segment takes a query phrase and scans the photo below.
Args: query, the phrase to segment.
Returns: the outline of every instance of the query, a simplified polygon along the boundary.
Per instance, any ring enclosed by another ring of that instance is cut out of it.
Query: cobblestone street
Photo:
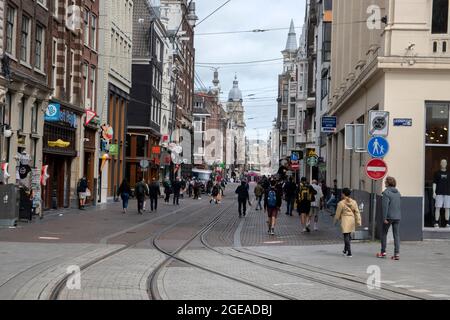
[[[267,235],[265,214],[251,207],[245,218],[238,218],[236,199],[233,193],[236,185],[228,185],[226,196],[220,205],[210,204],[206,195],[202,200],[182,199],[179,207],[162,203],[157,213],[146,212],[138,216],[133,201],[128,214],[122,214],[120,204],[116,203],[83,211],[71,210],[52,214],[28,224],[22,222],[16,229],[0,229],[0,253],[2,264],[0,272],[0,299],[73,299],[92,300],[203,299],[258,299],[263,300],[302,299],[450,299],[450,280],[446,268],[450,261],[449,242],[445,240],[403,243],[401,261],[382,260],[374,258],[380,244],[354,241],[352,259],[341,257],[342,238],[328,213],[322,212],[319,222],[319,231],[301,234],[298,216],[289,217],[282,212],[279,218],[275,236]],[[75,290],[66,285],[68,280],[67,267],[76,265],[81,269],[81,287]],[[369,266],[378,266],[380,270],[381,290],[367,288]]]

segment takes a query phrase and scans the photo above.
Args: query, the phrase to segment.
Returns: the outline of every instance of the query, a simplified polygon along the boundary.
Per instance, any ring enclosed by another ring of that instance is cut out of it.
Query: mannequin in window
[[[446,228],[450,228],[449,222],[450,212],[450,174],[447,170],[447,160],[442,159],[440,165],[441,169],[435,173],[433,183],[433,197],[435,200],[435,223],[434,227],[439,228],[440,211],[443,207],[445,210]]]

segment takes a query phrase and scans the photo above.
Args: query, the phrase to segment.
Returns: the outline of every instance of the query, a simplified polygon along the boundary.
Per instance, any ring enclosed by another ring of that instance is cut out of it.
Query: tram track
[[[144,239],[138,239],[127,244],[122,247],[112,251],[108,253],[90,261],[80,266],[80,270],[82,273],[88,270],[87,269],[120,253],[135,246],[140,243],[148,239],[148,237]],[[67,282],[71,275],[68,274],[58,281],[54,287],[53,287],[49,296],[49,300],[58,300],[59,296],[64,289]],[[148,220],[145,224],[150,224],[159,220],[169,217],[173,216],[182,211],[194,206],[195,204],[190,205],[179,209]],[[116,236],[129,232],[133,228],[129,228],[120,233],[113,234]],[[188,218],[191,215],[187,215],[177,222],[178,223]],[[39,293],[39,298],[45,289],[45,288]],[[142,227],[142,224],[135,226],[135,228]]]

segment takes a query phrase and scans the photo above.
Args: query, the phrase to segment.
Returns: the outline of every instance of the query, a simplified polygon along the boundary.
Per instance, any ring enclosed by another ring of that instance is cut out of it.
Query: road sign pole
[[[375,241],[376,219],[377,201],[377,197],[375,188],[376,186],[376,181],[374,180],[372,180],[372,195],[373,199],[372,214],[372,241]]]

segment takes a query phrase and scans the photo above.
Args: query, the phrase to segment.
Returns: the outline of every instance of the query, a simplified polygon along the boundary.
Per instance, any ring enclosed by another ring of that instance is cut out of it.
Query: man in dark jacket
[[[152,210],[157,210],[158,198],[161,194],[159,181],[158,183],[154,177],[153,180],[149,188],[150,206],[152,212],[154,211]]]
[[[135,187],[135,192],[137,200],[138,208],[138,213],[141,214],[142,214],[141,210],[143,210],[143,207],[145,199],[145,195],[148,194],[148,187],[143,177],[142,180],[137,183]]]
[[[181,188],[181,183],[179,178],[177,177],[175,181],[174,181],[172,185],[173,195],[173,204],[179,205],[179,200]]]
[[[381,242],[381,253],[377,254],[377,257],[382,258],[386,258],[386,253],[387,235],[391,224],[393,228],[394,246],[394,255],[391,259],[399,260],[400,248],[400,233],[399,228],[401,217],[401,196],[400,192],[396,188],[396,180],[392,177],[387,177],[385,183],[386,189],[382,195],[383,228],[383,232]]]
[[[251,205],[249,196],[249,192],[247,188],[247,183],[244,181],[242,181],[240,186],[237,188],[235,192],[238,196],[238,205],[239,217],[246,216],[246,206],[248,200],[249,205]]]
[[[297,186],[294,181],[292,177],[290,177],[288,181],[285,183],[284,188],[284,192],[286,204],[287,212],[286,210],[286,215],[288,215],[292,216],[292,213],[296,196],[297,192]]]

